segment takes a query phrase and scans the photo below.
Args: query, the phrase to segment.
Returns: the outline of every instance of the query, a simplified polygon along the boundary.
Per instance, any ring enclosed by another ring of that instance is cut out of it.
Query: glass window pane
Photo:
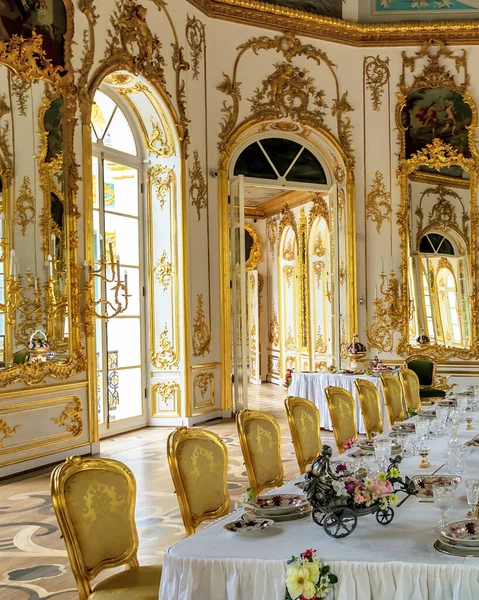
[[[117,395],[118,403],[114,411],[114,420],[116,421],[127,418],[138,416],[142,414],[143,392],[142,394],[141,368],[134,369],[120,370],[116,372],[117,378],[115,387]]]
[[[117,212],[134,216],[138,216],[138,170],[134,168],[126,166],[110,161],[104,160],[104,193],[105,211]]]
[[[116,103],[108,96],[100,91],[96,91],[94,98],[94,102],[92,108],[92,113],[91,118],[93,127],[97,136],[101,139],[104,134],[113,113],[116,107]]]
[[[140,319],[136,318],[128,318],[118,317],[110,320],[107,325],[108,347],[108,352],[118,352],[117,367],[121,368],[141,365]]]
[[[302,147],[301,145],[291,140],[278,138],[268,138],[260,140],[260,143],[277,169],[278,173],[283,177],[289,167],[300,151]]]
[[[103,139],[104,145],[135,156],[137,153],[136,145],[131,128],[125,116],[119,107],[117,108],[110,125]]]
[[[265,155],[257,143],[255,142],[243,151],[235,164],[234,175],[239,175],[241,174],[246,176],[266,179],[277,180],[278,177]]]
[[[97,370],[97,381],[96,385],[97,391],[97,404],[98,418],[99,424],[104,424],[105,420],[103,401],[103,374]]]
[[[287,181],[312,183],[321,184],[326,184],[327,182],[326,175],[322,166],[314,155],[310,151],[305,148],[286,177]]]
[[[139,266],[138,229],[138,221],[137,219],[105,213],[105,251],[108,252],[110,242],[112,245],[114,257],[119,256],[121,265]]]

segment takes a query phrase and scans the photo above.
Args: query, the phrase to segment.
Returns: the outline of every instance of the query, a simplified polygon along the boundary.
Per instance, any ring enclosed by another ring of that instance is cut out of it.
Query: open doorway
[[[300,138],[288,138],[272,134],[252,139],[242,145],[233,156],[229,168],[230,195],[231,317],[233,409],[237,411],[247,407],[247,385],[266,381],[282,385],[287,369],[314,370],[340,362],[342,321],[339,276],[339,244],[334,244],[335,231],[339,231],[337,203],[337,185],[327,161],[316,149]]]

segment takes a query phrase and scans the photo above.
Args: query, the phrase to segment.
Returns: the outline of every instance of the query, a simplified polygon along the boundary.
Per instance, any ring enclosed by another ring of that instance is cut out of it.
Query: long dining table
[[[479,596],[479,558],[455,557],[438,552],[433,545],[438,536],[432,529],[437,525],[440,513],[433,503],[401,495],[406,501],[396,507],[393,521],[387,526],[379,525],[373,515],[360,517],[356,528],[350,536],[342,539],[332,538],[310,518],[278,523],[262,532],[248,535],[232,533],[222,528],[226,523],[240,517],[242,510],[236,511],[213,523],[194,535],[178,542],[165,553],[160,598],[171,600],[283,600],[285,596],[285,576],[288,559],[310,548],[316,549],[318,556],[340,579],[328,598],[346,600],[477,600]],[[400,466],[401,476],[444,474],[444,452],[449,436],[430,439],[430,468],[419,469],[419,456],[405,457]],[[465,492],[465,478],[473,476],[479,479],[479,447],[470,449],[466,459],[466,471],[457,489],[455,505],[449,512],[449,522],[464,519],[468,509]],[[479,413],[472,413],[474,431],[466,431],[463,425],[458,436],[465,442],[479,433]],[[303,477],[280,486],[274,493],[302,493],[295,484]]]
[[[349,391],[352,395],[356,402],[356,424],[358,433],[365,433],[365,429],[360,409],[354,381],[357,379],[363,379],[372,383],[378,390],[380,397],[380,407],[384,431],[389,430],[389,423],[387,415],[379,377],[350,373],[352,374],[317,372],[312,373],[300,372],[294,372],[292,375],[291,383],[288,389],[288,396],[295,396],[307,399],[314,403],[319,410],[320,416],[321,427],[328,430],[333,429],[325,394],[325,389],[330,386],[340,387]]]

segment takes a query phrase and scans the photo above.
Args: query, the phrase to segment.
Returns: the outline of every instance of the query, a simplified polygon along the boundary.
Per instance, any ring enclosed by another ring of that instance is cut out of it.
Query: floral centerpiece
[[[291,384],[292,380],[292,374],[294,370],[289,368],[286,371],[284,386],[287,390]]]
[[[422,333],[416,338],[416,342],[421,345],[429,345],[430,343],[430,339],[426,334]]]
[[[390,459],[390,464],[386,472],[379,473],[376,477],[369,477],[363,468],[354,473],[350,472],[345,464],[338,463],[333,470],[331,464],[332,448],[324,444],[321,455],[315,459],[310,470],[305,476],[304,492],[312,507],[312,517],[317,524],[322,526],[327,534],[333,537],[345,537],[353,532],[357,524],[358,517],[374,513],[379,524],[387,525],[394,519],[393,507],[398,501],[397,492],[402,491],[411,495],[417,494],[417,490],[413,482],[407,477],[402,480],[398,467],[403,457],[399,456]]]
[[[46,361],[46,355],[51,352],[51,348],[46,336],[44,332],[40,330],[36,330],[30,337],[26,345],[29,355],[29,362],[42,361]]]
[[[337,576],[330,572],[330,567],[322,563],[316,555],[316,550],[308,549],[298,557],[293,556],[288,562],[288,567],[286,573],[286,600],[315,600],[325,598],[331,590],[333,585],[338,582]]]

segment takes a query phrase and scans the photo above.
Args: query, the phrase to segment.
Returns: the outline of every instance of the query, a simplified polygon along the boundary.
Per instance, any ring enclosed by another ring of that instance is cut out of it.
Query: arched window
[[[95,93],[91,116],[93,217],[95,269],[100,269],[101,257],[106,258],[105,276],[111,275],[111,260],[118,261],[121,279],[128,278],[128,307],[126,311],[108,321],[96,319],[97,388],[100,431],[104,433],[111,421],[124,421],[124,429],[147,423],[144,408],[144,374],[142,365],[144,349],[142,253],[140,247],[142,217],[141,190],[143,172],[141,144],[136,142],[142,138],[134,133],[135,123],[121,107],[113,92],[107,93],[99,90]],[[108,284],[102,284],[95,277],[95,299],[108,299],[110,292]]]
[[[459,317],[459,308],[456,281],[450,265],[442,266],[438,269],[437,280],[438,303],[439,303],[444,340],[450,344],[462,344],[462,336],[461,325]]]
[[[309,149],[292,140],[279,138],[264,138],[251,144],[243,150],[236,162],[234,169],[234,175],[243,175],[248,177],[280,182],[323,184],[327,184],[327,178],[323,167],[320,162]]]
[[[455,255],[454,247],[450,240],[438,233],[428,233],[421,238],[420,247],[420,252],[426,254],[437,254],[453,256]]]

